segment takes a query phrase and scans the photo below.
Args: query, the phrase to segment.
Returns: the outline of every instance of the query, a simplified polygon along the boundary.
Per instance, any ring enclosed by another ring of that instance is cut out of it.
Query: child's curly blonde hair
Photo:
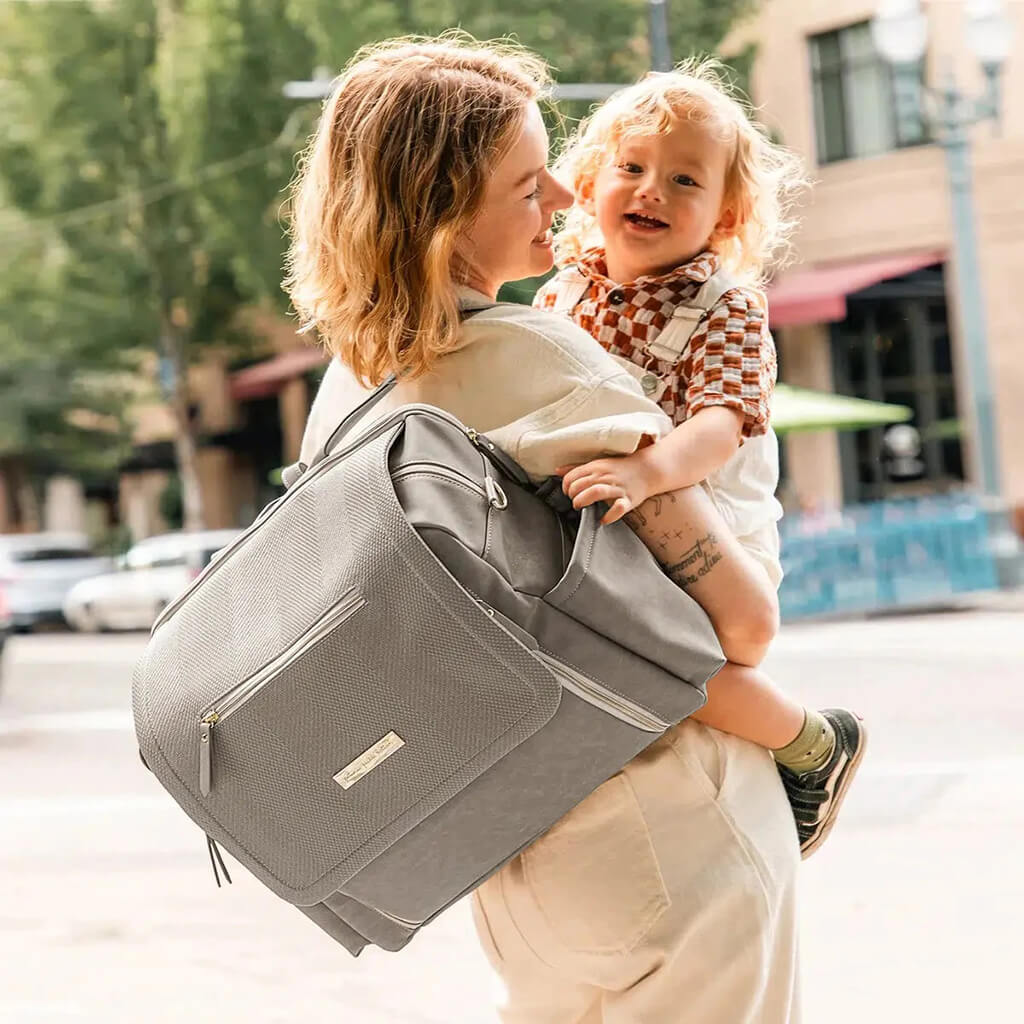
[[[710,243],[725,269],[756,284],[763,281],[770,267],[782,264],[788,254],[790,235],[796,223],[790,213],[796,193],[806,185],[801,162],[795,154],[772,141],[739,101],[718,60],[695,58],[680,64],[673,72],[651,72],[634,85],[615,94],[579,124],[555,164],[555,172],[574,192],[578,203],[568,212],[554,242],[557,262],[561,265],[575,261],[586,249],[600,243],[596,220],[579,205],[582,195],[591,193],[600,168],[613,158],[621,140],[627,136],[665,134],[682,120],[702,123],[733,151],[727,165],[723,204],[736,212],[735,228],[712,236]]]
[[[303,155],[291,190],[290,245],[284,284],[305,331],[315,329],[324,345],[365,383],[378,384],[391,372],[417,377],[458,344],[456,246],[481,209],[492,170],[518,136],[529,105],[543,95],[549,80],[545,61],[510,41],[479,42],[457,31],[439,37],[394,39],[366,47],[356,54],[324,104],[317,130]]]

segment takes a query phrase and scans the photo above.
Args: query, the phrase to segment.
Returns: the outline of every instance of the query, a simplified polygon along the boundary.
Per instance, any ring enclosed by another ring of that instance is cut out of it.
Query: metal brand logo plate
[[[349,788],[398,750],[404,745],[404,740],[392,730],[332,777],[344,790]]]

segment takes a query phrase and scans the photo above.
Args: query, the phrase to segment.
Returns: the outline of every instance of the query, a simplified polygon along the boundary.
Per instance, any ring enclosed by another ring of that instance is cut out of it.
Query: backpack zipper
[[[395,414],[374,425],[371,432],[360,436],[355,442],[332,453],[307,471],[293,486],[265,507],[256,518],[233,542],[221,549],[207,567],[174,601],[167,605],[156,619],[150,631],[150,636],[180,608],[182,604],[232,556],[267,519],[280,508],[281,504],[318,475],[357,448],[394,425]],[[396,411],[399,416],[404,417],[412,411],[429,416],[456,427],[478,447],[482,438],[476,431],[466,427],[454,417],[435,407],[420,405],[410,405]],[[504,508],[508,501],[499,487],[496,496],[499,502],[503,500],[505,504],[495,504],[494,508]]]
[[[648,732],[661,733],[671,727],[672,723],[664,721],[649,710],[609,689],[537,645],[537,641],[523,628],[480,599],[473,595],[484,612],[489,616],[532,655],[549,669],[563,687],[593,706],[634,727]]]
[[[455,484],[465,486],[486,500],[498,511],[507,507],[508,501],[504,492],[490,474],[485,474],[483,487],[468,476],[447,466],[431,462],[413,462],[404,465],[392,474],[392,481],[399,481],[408,476],[417,475],[434,476],[448,480]]]
[[[217,698],[214,704],[201,717],[199,723],[199,786],[201,796],[208,796],[212,787],[214,727],[253,698],[260,690],[280,675],[292,664],[331,632],[365,605],[365,599],[357,590],[350,590],[316,622],[273,660]]]
[[[647,732],[662,733],[671,727],[671,723],[665,721],[646,709],[614,692],[543,650],[530,652],[550,669],[563,686],[585,701],[633,727]]]

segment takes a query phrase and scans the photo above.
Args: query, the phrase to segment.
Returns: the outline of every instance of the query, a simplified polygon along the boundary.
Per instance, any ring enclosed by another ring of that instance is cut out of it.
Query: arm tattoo
[[[685,552],[679,561],[666,567],[666,572],[675,583],[684,588],[693,584],[704,578],[723,557],[718,548],[714,533],[710,533]]]
[[[658,519],[662,514],[664,505],[666,501],[671,504],[676,504],[676,498],[673,493],[652,496],[638,508],[632,510],[624,517],[626,521],[634,530],[648,526],[652,519]]]
[[[648,521],[645,515],[638,509],[634,509],[627,513],[624,518],[628,525],[635,531],[642,527],[647,526]]]

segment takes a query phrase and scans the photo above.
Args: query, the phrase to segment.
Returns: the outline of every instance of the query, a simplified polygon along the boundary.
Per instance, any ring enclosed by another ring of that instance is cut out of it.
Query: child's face
[[[554,212],[571,206],[572,194],[555,180],[547,169],[548,139],[542,116],[536,104],[531,104],[527,111],[522,130],[516,141],[495,168],[487,186],[483,208],[471,227],[465,232],[457,253],[463,265],[467,284],[493,297],[503,283],[543,274],[552,268],[553,260],[550,228]]]
[[[624,137],[612,159],[597,173],[592,196],[582,196],[583,203],[595,217],[606,247],[609,276],[619,282],[665,273],[683,264],[703,251],[717,226],[727,226],[732,213],[722,209],[729,148],[702,125],[684,120],[666,134]]]

